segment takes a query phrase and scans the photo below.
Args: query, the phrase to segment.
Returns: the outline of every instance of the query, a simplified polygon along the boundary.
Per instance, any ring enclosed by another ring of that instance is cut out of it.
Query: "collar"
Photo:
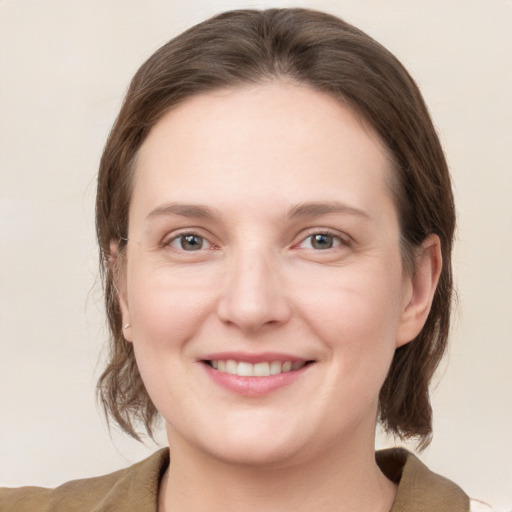
[[[431,471],[413,454],[402,448],[394,448],[376,452],[376,460],[382,472],[390,479],[398,484],[397,496],[390,512],[469,512],[469,498],[458,486],[449,480]],[[118,512],[135,509],[139,512],[156,512],[160,481],[169,463],[169,448],[164,448],[142,461],[121,472],[111,489],[91,512]]]
[[[376,452],[376,460],[382,472],[390,479],[398,484],[398,491],[391,512],[468,512],[470,508],[468,496],[453,482],[431,471],[413,454],[402,448],[394,448]]]
[[[158,498],[160,482],[169,463],[169,449],[165,448],[158,451],[151,456],[119,472],[120,476],[115,482],[110,490],[91,512],[124,512],[128,510],[137,510],[137,512],[156,512],[158,509]]]

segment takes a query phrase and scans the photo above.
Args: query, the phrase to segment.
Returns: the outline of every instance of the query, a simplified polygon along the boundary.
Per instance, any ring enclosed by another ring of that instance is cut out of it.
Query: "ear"
[[[413,340],[419,334],[425,323],[429,314],[442,267],[441,241],[437,235],[432,234],[428,236],[417,251],[415,259],[415,268],[413,274],[406,278],[404,285],[404,294],[399,325],[397,334],[396,347],[401,346]]]
[[[119,254],[119,242],[113,239],[110,243],[110,248],[109,263],[113,278],[115,288],[121,311],[123,335],[127,341],[132,342],[131,331],[131,322],[127,298],[126,299],[125,272],[124,264]]]

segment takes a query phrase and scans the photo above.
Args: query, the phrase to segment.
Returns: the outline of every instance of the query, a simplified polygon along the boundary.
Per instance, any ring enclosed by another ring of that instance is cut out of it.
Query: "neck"
[[[160,512],[186,512],[205,509],[211,512],[227,512],[243,510],[247,512],[266,510],[281,512],[292,510],[296,512],[352,512],[356,510],[363,512],[389,512],[396,494],[396,486],[381,473],[375,462],[373,443],[364,452],[359,445],[352,443],[342,449],[331,449],[320,457],[299,461],[291,461],[279,466],[262,464],[255,466],[232,464],[196,453],[187,445],[172,440],[171,462],[161,486],[160,503]]]

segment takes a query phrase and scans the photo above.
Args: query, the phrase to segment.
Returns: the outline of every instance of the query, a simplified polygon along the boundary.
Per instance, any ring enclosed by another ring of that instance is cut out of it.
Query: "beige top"
[[[0,489],[0,512],[124,512],[134,510],[138,512],[157,512],[157,503],[159,484],[162,476],[169,463],[169,450],[166,448],[158,451],[150,457],[130,467],[104,476],[68,482],[54,489],[34,487],[25,487],[14,489]],[[376,455],[377,462],[385,475],[399,485],[397,495],[391,512],[470,512],[469,498],[456,484],[432,472],[416,457],[405,449],[397,449],[378,451]]]

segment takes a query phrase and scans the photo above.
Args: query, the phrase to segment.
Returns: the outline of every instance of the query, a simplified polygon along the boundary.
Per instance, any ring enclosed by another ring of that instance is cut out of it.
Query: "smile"
[[[250,397],[260,397],[271,394],[279,389],[291,385],[295,382],[304,378],[316,361],[297,357],[293,355],[280,353],[266,353],[252,354],[236,352],[225,352],[206,355],[200,361],[207,374],[216,384],[232,393]]]
[[[231,359],[227,360],[211,360],[206,362],[212,367],[220,372],[243,377],[266,377],[299,370],[307,364],[307,361],[277,361],[252,363],[245,361],[238,361]]]

